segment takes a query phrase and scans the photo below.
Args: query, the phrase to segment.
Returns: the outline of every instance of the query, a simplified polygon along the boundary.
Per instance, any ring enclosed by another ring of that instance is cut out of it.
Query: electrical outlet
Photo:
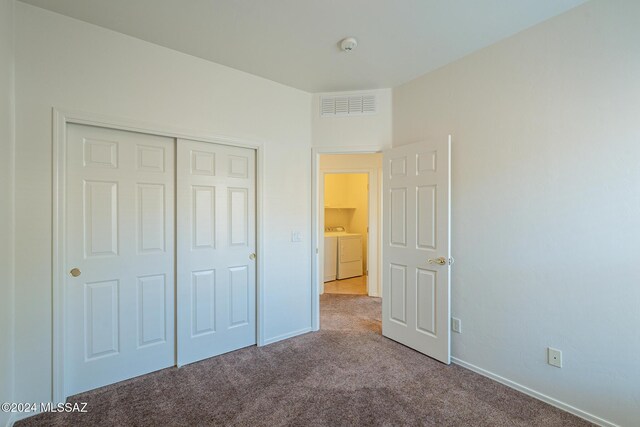
[[[550,347],[546,350],[548,350],[548,364],[559,368],[562,368],[562,352],[559,350]]]
[[[451,321],[453,331],[458,333],[462,333],[462,327],[461,320],[457,318],[453,317],[452,318],[452,323]]]

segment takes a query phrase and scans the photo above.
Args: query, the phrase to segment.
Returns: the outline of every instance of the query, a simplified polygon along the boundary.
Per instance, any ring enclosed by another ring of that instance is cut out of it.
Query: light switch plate
[[[291,242],[301,242],[302,240],[302,236],[300,231],[292,231],[291,236]]]

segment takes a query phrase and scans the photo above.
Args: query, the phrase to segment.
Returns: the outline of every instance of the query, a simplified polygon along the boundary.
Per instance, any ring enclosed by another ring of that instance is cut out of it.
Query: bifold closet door
[[[251,345],[256,344],[256,335],[255,204],[255,150],[187,140],[177,140],[177,294],[178,362],[179,366]]]
[[[81,125],[69,125],[67,129],[65,210],[66,222],[64,266],[67,270],[64,307],[65,323],[65,392],[67,396],[175,365],[174,297],[175,255],[174,227],[175,191],[175,141],[169,138]]]

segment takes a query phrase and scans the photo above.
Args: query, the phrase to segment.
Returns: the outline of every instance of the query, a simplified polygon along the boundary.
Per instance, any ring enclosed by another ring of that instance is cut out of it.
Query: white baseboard
[[[452,362],[460,366],[496,381],[546,403],[584,419],[588,421],[603,427],[621,427],[617,425],[594,415],[579,409],[522,385],[496,374],[474,365],[454,357],[451,357]]]
[[[265,339],[263,345],[267,345],[270,344],[290,338],[307,333],[312,331],[312,327],[307,327],[302,329],[288,333],[269,338]]]

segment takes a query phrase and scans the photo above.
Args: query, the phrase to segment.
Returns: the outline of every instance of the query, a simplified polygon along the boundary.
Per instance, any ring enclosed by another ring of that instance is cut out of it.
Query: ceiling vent
[[[377,113],[377,104],[376,95],[368,94],[361,95],[337,96],[320,96],[320,115],[323,117],[346,116],[368,115]]]

